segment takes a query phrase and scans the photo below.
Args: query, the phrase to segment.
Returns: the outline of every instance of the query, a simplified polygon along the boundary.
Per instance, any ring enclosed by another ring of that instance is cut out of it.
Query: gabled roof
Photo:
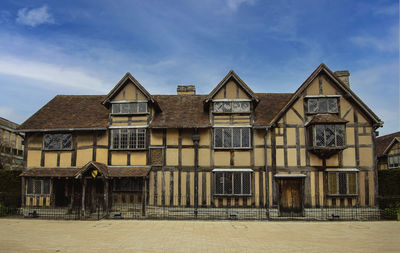
[[[376,153],[377,157],[380,157],[386,154],[392,145],[396,142],[395,139],[399,139],[400,137],[400,131],[394,133],[382,136],[376,138]]]
[[[303,92],[312,82],[320,73],[324,73],[333,80],[333,81],[344,93],[348,95],[348,98],[352,99],[360,108],[372,121],[375,127],[379,127],[383,125],[383,123],[373,111],[366,105],[362,101],[351,89],[338,78],[334,74],[323,62],[317,68],[303,83],[296,91],[293,96],[274,118],[274,120],[270,123],[275,124],[283,115],[297,100]]]
[[[105,97],[104,95],[57,95],[50,101],[18,127],[18,130],[27,131],[38,131],[55,130],[59,131],[66,130],[106,130],[108,123],[108,118],[109,110],[101,104]]]
[[[74,175],[75,178],[81,178],[84,173],[90,169],[93,168],[97,169],[105,179],[109,177],[109,172],[107,166],[107,165],[97,162],[93,161],[89,161],[89,162],[76,172]]]
[[[111,91],[107,95],[102,103],[106,106],[112,99],[112,98],[116,96],[122,88],[126,85],[128,80],[129,80],[146,96],[148,100],[155,104],[158,109],[159,109],[157,102],[153,97],[129,72],[127,72],[124,76]]]
[[[289,100],[293,95],[293,93],[257,93],[257,97],[259,98],[259,102],[254,112],[254,127],[263,127],[270,126],[271,121],[284,105],[286,105]]]
[[[177,95],[154,95],[158,102],[162,110],[162,112],[156,114],[153,120],[150,125],[150,127],[155,128],[165,128],[163,127],[172,128],[183,127],[190,128],[199,127],[199,128],[211,126],[208,113],[204,111],[203,106],[203,102],[207,95],[183,95],[185,96]]]
[[[259,100],[255,93],[251,90],[243,80],[232,70],[231,69],[228,73],[222,80],[210,93],[205,100],[205,103],[208,103],[223,86],[231,79],[235,80],[251,98],[256,102],[260,101]]]

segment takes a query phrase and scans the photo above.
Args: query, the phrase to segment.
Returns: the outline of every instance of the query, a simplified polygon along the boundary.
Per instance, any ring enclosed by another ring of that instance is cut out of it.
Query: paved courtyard
[[[0,252],[144,252],[270,252],[400,252],[400,222],[270,222],[262,221],[258,222],[228,221],[164,221],[112,220],[90,221],[59,221],[16,219],[0,219]]]

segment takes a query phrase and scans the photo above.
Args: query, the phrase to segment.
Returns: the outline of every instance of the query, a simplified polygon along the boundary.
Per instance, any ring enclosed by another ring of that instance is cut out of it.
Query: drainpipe
[[[266,197],[265,210],[266,208],[266,216],[268,220],[269,218],[269,180],[269,175],[267,163],[267,142],[267,134],[270,128],[270,126],[268,126],[264,129],[266,130],[264,137],[264,147],[265,165],[266,180],[266,184],[265,182],[266,187],[265,191]]]
[[[194,205],[195,211],[194,209],[195,218],[197,218],[198,210],[198,154],[200,135],[198,134],[198,130],[199,129],[195,128],[195,132],[193,136],[192,137],[194,144],[194,160],[195,158],[194,165],[195,174],[194,177],[194,192],[195,190],[194,199]]]

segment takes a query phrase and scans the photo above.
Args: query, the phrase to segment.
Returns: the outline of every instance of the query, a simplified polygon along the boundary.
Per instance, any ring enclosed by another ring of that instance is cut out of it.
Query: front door
[[[97,178],[95,179],[87,179],[87,183],[85,195],[86,195],[85,204],[85,209],[90,212],[97,212],[97,210],[99,210],[103,211],[104,199],[104,183],[103,179]]]
[[[302,189],[303,179],[298,179],[287,178],[278,180],[280,197],[279,207],[280,216],[303,216],[303,198]]]

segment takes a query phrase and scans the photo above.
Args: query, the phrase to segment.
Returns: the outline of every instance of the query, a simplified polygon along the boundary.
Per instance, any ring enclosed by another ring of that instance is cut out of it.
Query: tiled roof
[[[77,176],[87,165],[83,167],[77,167],[63,168],[55,167],[45,168],[41,167],[33,168],[28,169],[20,174],[20,176],[29,177],[67,177],[72,178]],[[150,171],[151,167],[150,166],[126,167],[128,166],[120,167],[109,166],[99,163],[93,162],[91,163],[96,163],[96,169],[100,167],[102,172],[106,178],[111,177],[111,178],[116,177],[142,177],[147,176]]]
[[[16,129],[19,125],[15,123],[4,118],[0,117],[0,126],[6,127],[12,129]]]
[[[276,115],[287,103],[293,94],[291,93],[256,93],[257,97],[259,98],[259,102],[255,110],[255,118],[254,126],[268,126],[272,120]]]
[[[307,125],[314,124],[331,123],[345,123],[349,122],[341,118],[334,114],[319,114],[314,116],[313,116],[311,120],[307,123]]]
[[[20,176],[39,177],[73,177],[78,170],[80,170],[80,168],[73,167],[69,168],[64,168],[54,167],[48,168],[39,167],[37,168],[30,168],[20,174]]]
[[[20,126],[18,130],[43,130],[80,129],[107,128],[109,111],[105,106],[101,104],[105,97],[104,95],[58,95],[49,102]],[[204,110],[204,101],[207,95],[187,95],[183,96],[177,95],[153,95],[153,97],[158,103],[162,111],[157,113],[149,127],[161,128],[166,127],[210,127],[208,112]],[[285,105],[292,95],[289,93],[256,93],[257,96],[260,100],[255,110],[255,126],[267,126],[279,110]]]
[[[400,137],[400,131],[390,134],[386,135],[376,138],[376,153],[377,157],[381,157],[388,146],[392,142],[394,138],[399,137]]]
[[[162,111],[162,112],[157,114],[150,125],[152,127],[209,127],[210,123],[208,115],[208,112],[204,111],[203,102],[207,95],[187,95],[183,96],[177,95],[154,95],[153,97],[157,100]]]
[[[22,130],[30,130],[53,129],[62,129],[79,128],[83,129],[88,128],[106,128],[108,124],[108,114],[109,112],[107,108],[101,104],[105,97],[104,95],[58,95],[54,98],[28,119],[17,129]]]

